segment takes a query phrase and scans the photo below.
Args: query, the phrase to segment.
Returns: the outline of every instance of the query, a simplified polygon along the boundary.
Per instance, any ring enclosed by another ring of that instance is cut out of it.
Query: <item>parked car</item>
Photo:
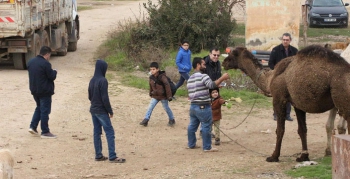
[[[307,18],[307,22],[309,27],[320,26],[335,26],[348,27],[348,14],[347,10],[344,6],[349,6],[349,2],[344,4],[342,0],[307,0],[309,1],[305,3],[308,8]]]

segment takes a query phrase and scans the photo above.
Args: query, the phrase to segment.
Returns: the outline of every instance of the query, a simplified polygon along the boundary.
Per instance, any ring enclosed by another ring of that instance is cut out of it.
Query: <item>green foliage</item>
[[[331,165],[332,167],[332,161],[331,157],[325,157],[317,160],[318,164],[319,165],[314,165],[305,167],[297,168],[299,169],[294,169],[286,171],[286,174],[293,177],[294,178],[300,177],[318,179],[332,179],[332,170]]]
[[[231,34],[235,35],[240,36],[245,36],[245,24],[243,23],[237,23],[237,25],[234,32]]]
[[[235,29],[230,35],[231,38],[229,38],[228,45],[229,47],[242,46],[244,47],[245,45],[245,24],[243,23],[237,23],[237,25]]]
[[[203,49],[208,49],[213,46],[218,46],[224,48],[227,46],[227,40],[231,32],[235,27],[236,24],[234,20],[231,20],[231,12],[225,7],[228,7],[228,1],[206,0],[194,0],[190,1],[176,0],[160,0],[156,3],[154,3],[150,0],[148,2],[143,4],[149,15],[149,23],[144,23],[138,29],[134,29],[132,36],[132,42],[144,42],[138,45],[141,46],[147,42],[152,42],[153,46],[162,47],[166,49],[173,49],[178,46],[182,39],[187,39],[190,43],[192,52],[199,52]]]

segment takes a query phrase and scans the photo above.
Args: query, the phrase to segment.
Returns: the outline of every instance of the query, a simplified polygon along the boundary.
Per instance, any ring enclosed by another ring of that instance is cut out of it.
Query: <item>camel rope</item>
[[[256,80],[257,82],[264,71],[264,69],[261,69],[259,73],[256,78]]]
[[[221,128],[214,123],[215,127],[217,127],[221,133],[225,136],[231,140],[226,143],[232,142],[253,153],[258,154],[264,157],[267,157],[271,155],[264,154],[251,149],[237,142],[238,141],[231,138],[231,137],[221,130],[225,128]],[[256,101],[256,99],[255,99],[253,104],[250,110],[247,115],[239,124],[232,128],[227,129],[229,130],[234,129],[238,127],[245,121],[246,121],[246,120],[251,113],[255,105]],[[296,153],[292,155],[282,156],[279,157],[296,157],[300,155],[301,155],[300,151],[299,153]]]

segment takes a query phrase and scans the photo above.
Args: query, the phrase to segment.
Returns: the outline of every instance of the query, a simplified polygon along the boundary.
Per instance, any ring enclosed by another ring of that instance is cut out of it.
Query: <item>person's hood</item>
[[[98,59],[96,62],[94,76],[101,76],[105,77],[106,72],[107,70],[108,64],[103,60]]]

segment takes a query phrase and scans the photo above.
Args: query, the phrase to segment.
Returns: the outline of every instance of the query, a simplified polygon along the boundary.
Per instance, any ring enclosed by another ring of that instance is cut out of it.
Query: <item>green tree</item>
[[[149,15],[147,21],[133,30],[131,37],[131,41],[134,47],[133,52],[138,52],[140,47],[151,44],[154,46],[169,49],[177,48],[180,42],[184,39],[189,40],[192,52],[199,52],[203,49],[208,49],[213,46],[225,48],[227,44],[231,31],[235,29],[236,24],[235,20],[231,18],[231,10],[233,5],[242,1],[218,0],[158,0],[158,3],[154,3],[150,0],[143,5]],[[135,45],[136,42],[139,45]]]

